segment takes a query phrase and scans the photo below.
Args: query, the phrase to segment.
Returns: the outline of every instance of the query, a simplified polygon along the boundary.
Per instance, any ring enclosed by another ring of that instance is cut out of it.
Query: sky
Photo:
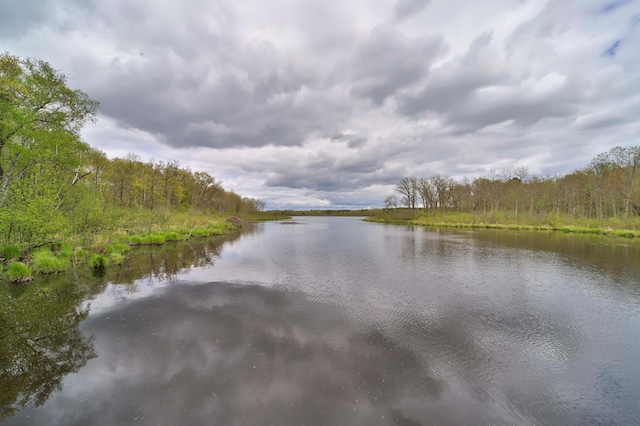
[[[212,174],[229,190],[265,201],[267,209],[332,209],[381,207],[397,182],[407,176],[428,177],[437,173],[460,181],[525,166],[532,174],[544,176],[567,173],[585,167],[596,155],[617,146],[640,146],[640,0],[350,0],[242,0],[0,0],[0,52],[45,60],[68,77],[69,87],[82,90],[101,103],[97,122],[82,129],[83,140],[114,158],[136,153],[142,161],[178,160],[183,167]]]

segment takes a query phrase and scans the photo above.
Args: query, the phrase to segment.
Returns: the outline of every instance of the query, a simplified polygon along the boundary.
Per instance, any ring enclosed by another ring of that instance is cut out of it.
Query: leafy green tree
[[[59,210],[65,200],[66,191],[79,182],[81,175],[81,159],[92,150],[79,139],[79,131],[86,122],[94,119],[98,104],[81,91],[70,89],[66,83],[66,77],[44,61],[20,58],[5,53],[0,56],[0,219],[0,239],[13,240],[12,233],[18,228],[26,245],[42,244],[46,234],[59,225]]]

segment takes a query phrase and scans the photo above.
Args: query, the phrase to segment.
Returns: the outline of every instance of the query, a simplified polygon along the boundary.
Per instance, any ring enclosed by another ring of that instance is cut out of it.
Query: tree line
[[[185,210],[197,210],[201,212],[238,214],[259,211],[265,207],[262,201],[244,197],[223,188],[221,182],[205,172],[194,172],[175,161],[141,161],[134,153],[122,158],[109,159],[106,155],[81,140],[80,131],[85,124],[96,119],[98,103],[81,91],[69,88],[65,76],[42,60],[24,59],[5,53],[0,55],[0,244],[9,242],[32,247],[50,240],[56,235],[92,232],[115,226],[118,214],[126,210],[147,212]]]
[[[461,181],[439,174],[428,177],[404,177],[397,183],[392,194],[385,199],[385,208],[403,208],[429,211],[473,213],[477,212],[492,213],[503,211],[511,212],[517,217],[522,214],[538,215],[545,214],[565,215],[576,218],[581,217],[600,219],[615,218],[627,218],[640,215],[640,147],[616,147],[598,155],[585,167],[565,175],[533,176],[526,167],[518,167],[512,170],[494,171],[472,180],[465,179]]]

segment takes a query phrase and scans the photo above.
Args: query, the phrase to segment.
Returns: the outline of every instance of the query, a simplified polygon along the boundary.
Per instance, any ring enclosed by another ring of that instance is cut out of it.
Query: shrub
[[[12,282],[19,283],[27,282],[32,280],[32,272],[31,268],[27,265],[21,262],[14,262],[9,265],[7,275],[8,279]]]

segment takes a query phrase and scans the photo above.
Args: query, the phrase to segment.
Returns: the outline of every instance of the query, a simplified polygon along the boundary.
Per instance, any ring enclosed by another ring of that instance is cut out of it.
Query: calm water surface
[[[530,424],[545,425],[640,424],[640,247],[639,242],[555,233],[500,231],[455,231],[364,223],[358,218],[296,218],[297,224],[263,223],[227,240],[183,243],[165,250],[149,249],[132,254],[129,264],[101,279],[87,278],[93,291],[71,295],[76,304],[49,315],[37,326],[3,326],[4,341],[19,342],[2,346],[3,369],[2,401],[6,425],[437,425]],[[44,283],[39,291],[59,293],[69,286]]]

